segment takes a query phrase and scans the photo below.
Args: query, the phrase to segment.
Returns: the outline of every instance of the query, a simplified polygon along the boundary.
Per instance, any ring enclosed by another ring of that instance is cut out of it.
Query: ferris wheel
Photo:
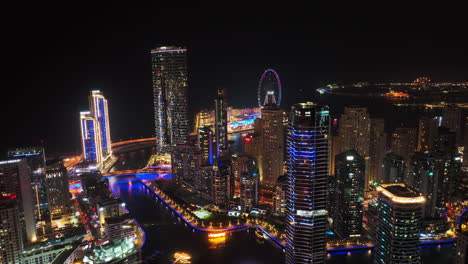
[[[257,96],[258,102],[259,107],[263,107],[269,98],[273,100],[268,102],[273,103],[280,107],[281,102],[281,82],[279,76],[275,70],[271,69],[268,69],[263,72],[258,85],[258,92]]]

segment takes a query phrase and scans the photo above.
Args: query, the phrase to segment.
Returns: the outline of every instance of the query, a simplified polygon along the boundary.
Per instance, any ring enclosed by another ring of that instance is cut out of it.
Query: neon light
[[[279,107],[281,103],[281,93],[282,95],[281,86],[281,81],[276,71],[272,69],[268,69],[266,70],[265,70],[260,79],[258,87],[258,91],[257,96],[259,108],[263,106],[261,100],[261,93],[263,81],[266,76],[269,72],[273,73],[278,85],[278,99],[276,103]]]
[[[209,233],[208,236],[209,238],[213,238],[224,237],[226,236],[226,232],[221,232],[223,233]]]
[[[383,184],[377,187],[377,190],[389,198],[393,201],[399,203],[423,203],[427,200],[423,197],[425,196],[411,197],[403,197],[395,195],[384,188],[394,185],[405,186],[404,184],[400,184],[394,183],[396,184]]]
[[[0,165],[4,164],[8,164],[20,162],[22,160],[20,159],[16,159],[14,160],[10,160],[0,161]]]
[[[42,153],[25,153],[21,154],[17,154],[13,155],[13,157],[17,157],[28,156],[40,155]]]

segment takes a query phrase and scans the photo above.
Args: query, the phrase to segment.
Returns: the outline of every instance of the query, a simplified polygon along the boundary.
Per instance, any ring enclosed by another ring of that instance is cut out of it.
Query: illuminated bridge
[[[149,147],[151,147],[155,146],[156,138],[144,138],[140,139],[137,139],[112,143],[112,150],[114,154],[119,154],[119,153],[131,151]]]
[[[197,226],[187,219],[176,209],[159,194],[152,189],[146,182],[148,180],[152,180],[156,178],[164,178],[169,179],[172,177],[170,168],[145,168],[141,169],[118,171],[105,174],[106,178],[116,177],[122,179],[113,183],[128,182],[140,182],[144,187],[144,193],[151,196],[159,203],[160,203],[176,217],[183,224],[192,231],[215,236],[224,233],[228,233],[244,231],[252,227],[257,227],[257,229],[261,231],[270,242],[281,248],[286,247],[277,238],[273,236],[260,226],[248,224],[242,225],[232,226],[224,228],[206,228]],[[122,152],[137,150],[143,148],[155,146],[155,138],[145,138],[119,142],[112,144],[114,153],[124,153]],[[331,254],[339,254],[347,252],[360,251],[368,251],[373,250],[374,245],[369,243],[365,245],[359,245],[329,246],[326,251]],[[450,244],[454,243],[456,239],[446,239],[444,240],[421,241],[420,248],[437,245]],[[134,176],[131,180],[124,176]]]

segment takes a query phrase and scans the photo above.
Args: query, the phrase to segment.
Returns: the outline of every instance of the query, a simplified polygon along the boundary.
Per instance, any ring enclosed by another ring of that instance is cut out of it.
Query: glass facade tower
[[[227,126],[228,122],[227,113],[227,107],[226,94],[225,89],[217,89],[217,95],[215,99],[215,126],[216,148],[216,158],[220,158],[221,154],[227,149],[228,145],[228,135]]]
[[[187,78],[187,48],[169,46],[171,47],[159,47],[151,51],[152,59],[153,91],[155,123],[156,148],[159,153],[168,153],[174,145],[187,143],[188,132],[189,128],[188,116],[187,91],[188,87]]]
[[[287,194],[286,233],[286,263],[293,263],[297,264],[304,263],[325,263],[326,243],[326,222],[327,212],[326,207],[329,146],[328,142],[329,132],[329,108],[325,106],[309,102],[292,105],[287,136],[288,170],[287,174],[288,188]]]
[[[100,133],[100,139],[103,159],[104,158],[111,153],[111,144],[109,123],[108,110],[107,100],[103,96],[102,92],[96,90],[91,92],[89,105],[90,105],[91,114],[97,122],[99,127]]]
[[[375,263],[382,264],[388,263],[403,264],[415,264],[420,263],[419,240],[419,235],[421,228],[422,211],[425,199],[421,194],[409,188],[405,184],[399,183],[383,184],[377,187],[378,195],[378,219],[375,246],[375,255],[374,257]]]
[[[71,195],[69,192],[68,178],[67,169],[64,167],[63,162],[59,162],[59,163],[52,166],[47,167],[45,170],[45,184],[50,214],[52,219],[68,214],[71,210],[70,206],[71,204]]]
[[[99,164],[102,160],[102,151],[101,147],[102,147],[100,139],[100,132],[98,127],[98,123],[96,121],[92,116],[90,111],[85,111],[80,113],[81,135],[82,141],[82,146],[84,158],[86,160],[91,161],[95,160]]]
[[[360,236],[362,232],[363,203],[364,199],[365,161],[355,150],[350,150],[336,156],[335,162],[336,193],[335,210],[333,222],[336,233],[343,238]]]
[[[33,197],[31,183],[31,172],[26,160],[24,159],[17,159],[15,160],[10,160],[0,161],[0,196],[14,198],[17,202],[19,211],[20,223],[22,230],[23,242],[26,244],[36,242],[37,239],[36,234],[36,225],[34,216]]]
[[[107,101],[99,90],[93,90],[89,98],[89,105],[90,111],[86,111],[80,112],[80,120],[82,144],[84,159],[88,161],[94,161],[99,165],[112,153],[111,144],[109,122]]]

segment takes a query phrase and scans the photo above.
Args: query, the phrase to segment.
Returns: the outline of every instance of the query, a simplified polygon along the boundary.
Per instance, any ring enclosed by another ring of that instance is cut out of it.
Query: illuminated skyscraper
[[[19,215],[21,228],[22,228],[23,242],[25,244],[36,241],[36,229],[34,215],[32,190],[31,185],[31,172],[25,159],[18,159],[16,160],[10,160],[0,161],[0,196],[7,196],[16,198],[18,202]]]
[[[155,126],[156,146],[159,153],[166,153],[178,144],[186,144],[189,130],[187,92],[188,87],[187,72],[187,48],[170,46],[156,48],[151,51],[152,59],[153,91],[155,122]]]
[[[273,99],[268,99],[269,92],[265,100],[265,104],[262,110],[262,117],[260,121],[261,147],[260,153],[261,161],[261,183],[271,187],[275,186],[278,177],[283,174],[283,165],[284,159],[283,155],[284,151],[283,114],[277,105],[274,99],[274,95],[270,97]]]
[[[361,157],[368,157],[370,150],[370,135],[371,121],[368,113],[367,112],[367,108],[357,107],[345,107],[344,112],[341,116],[339,120],[340,149],[340,153],[353,149],[356,150]]]
[[[20,225],[20,217],[18,208],[17,199],[12,196],[0,196],[0,263],[11,264],[15,264],[20,263],[21,254],[23,249],[23,237],[22,232],[23,230]]]
[[[438,127],[438,122],[437,118],[428,118],[426,117],[419,120],[418,135],[417,147],[417,151],[423,152],[425,151],[432,150],[434,147],[435,141],[437,137]]]
[[[97,123],[99,130],[100,140],[102,153],[101,154],[103,160],[110,154],[112,153],[111,145],[110,128],[109,123],[108,108],[107,101],[103,95],[103,93],[97,90],[91,92],[89,99],[89,105],[91,114],[94,119]]]
[[[369,167],[365,169],[369,170],[369,180],[379,182],[383,175],[382,164],[386,153],[387,147],[387,135],[384,131],[384,119],[371,119],[370,142],[370,153],[369,151],[370,158]]]
[[[214,152],[213,143],[213,133],[210,127],[204,126],[202,126],[198,128],[198,148],[202,151],[203,155],[203,162],[206,164],[213,165]]]
[[[96,161],[96,163],[101,163],[102,159],[102,149],[100,131],[98,122],[95,120],[89,111],[80,112],[81,135],[82,141],[82,147],[83,151],[84,159],[88,161]]]
[[[82,144],[83,155],[85,160],[96,162],[99,167],[105,159],[112,153],[111,144],[108,111],[107,101],[99,90],[96,90],[91,92],[89,99],[89,105],[90,111],[86,111],[80,112],[80,120]]]
[[[339,120],[339,145],[340,153],[353,149],[356,150],[359,155],[365,159],[367,169],[370,167],[371,131],[371,120],[366,108],[362,107],[345,107],[344,111]],[[366,188],[370,180],[374,178],[370,174],[370,170],[366,170],[365,184]]]
[[[403,158],[399,156],[392,152],[386,154],[383,160],[382,166],[383,174],[382,178],[379,181],[379,183],[403,183],[405,180],[405,166]]]
[[[173,148],[171,156],[172,171],[173,177],[173,181],[177,184],[181,184],[187,186],[192,186],[196,185],[196,182],[200,172],[200,167],[203,163],[203,154],[197,147],[190,145],[186,144],[184,145],[179,145]]]
[[[226,150],[228,146],[227,127],[228,120],[227,113],[227,105],[225,89],[217,89],[217,95],[215,99],[215,127],[216,149],[216,158],[219,158],[222,154],[222,152]]]
[[[364,199],[364,190],[365,160],[354,150],[350,150],[336,156],[335,163],[336,192],[335,197],[335,209],[333,223],[336,233],[343,238],[361,236],[362,232],[363,203]]]
[[[8,150],[8,159],[25,159],[28,165],[33,173],[31,176],[31,183],[33,190],[33,195],[35,212],[35,216],[36,220],[44,220],[43,216],[45,216],[42,212],[47,208],[47,204],[46,191],[43,183],[45,178],[43,172],[40,168],[44,167],[46,163],[44,148],[43,146],[29,147],[13,148]]]
[[[71,212],[70,209],[71,201],[71,196],[69,192],[68,178],[67,169],[64,167],[62,162],[54,165],[46,168],[45,173],[45,179],[44,183],[47,195],[49,210],[52,219],[65,215]]]
[[[274,214],[280,216],[284,216],[286,213],[286,203],[287,183],[287,178],[285,175],[281,175],[283,176],[278,177],[276,186],[275,190],[274,203]]]
[[[212,178],[212,199],[215,204],[220,207],[226,208],[230,199],[232,198],[231,194],[233,194],[234,190],[234,186],[232,186],[232,180],[233,174],[231,168],[232,168],[230,159],[226,159],[222,157],[223,158],[219,159],[214,167],[214,170]]]
[[[453,183],[460,174],[461,159],[459,157],[451,155],[445,155],[444,153],[431,151],[424,153],[418,152],[413,156],[412,163],[413,182],[412,187],[425,196],[427,200],[424,206],[423,214],[427,218],[440,218],[445,210],[445,205],[449,200],[453,187]]]
[[[402,157],[405,161],[405,165],[408,166],[411,160],[411,158],[417,147],[416,141],[417,139],[417,128],[397,127],[392,135],[391,150],[396,154]]]
[[[240,168],[240,202],[241,209],[245,212],[249,212],[257,205],[259,196],[259,174],[257,166],[254,159],[250,158],[243,162],[242,168]]]
[[[456,134],[456,140],[457,146],[461,145],[462,133],[461,134],[462,128],[462,113],[461,108],[455,105],[447,105],[444,109],[442,117],[442,122],[441,126],[446,127]]]
[[[375,246],[375,255],[374,257],[375,263],[382,264],[395,263],[416,264],[420,263],[419,234],[421,230],[422,214],[422,210],[425,200],[424,196],[402,184],[382,184],[377,188],[378,192],[378,218]]]
[[[288,185],[286,223],[286,250],[285,259],[288,264],[293,263],[297,264],[306,263],[325,263],[326,243],[325,231],[327,213],[326,208],[329,149],[328,139],[329,135],[329,107],[308,102],[292,105],[288,129],[287,141]]]

